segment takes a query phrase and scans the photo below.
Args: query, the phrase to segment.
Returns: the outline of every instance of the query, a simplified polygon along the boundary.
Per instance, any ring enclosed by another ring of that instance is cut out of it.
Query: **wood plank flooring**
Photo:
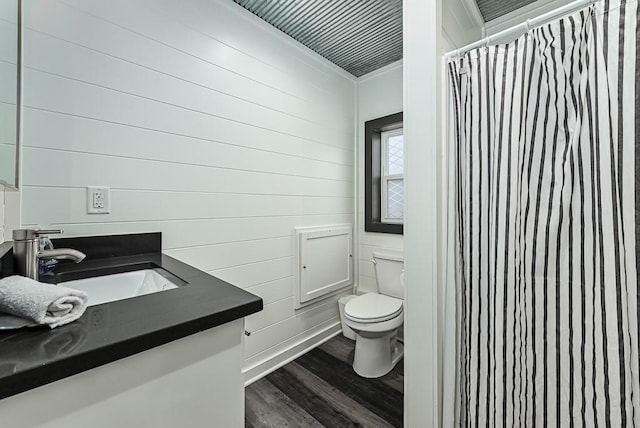
[[[401,427],[403,422],[403,360],[391,372],[380,379],[367,379],[359,377],[352,369],[353,354],[355,342],[339,335],[260,380],[245,388],[245,424],[246,428],[285,427],[326,427],[330,428],[345,427]]]

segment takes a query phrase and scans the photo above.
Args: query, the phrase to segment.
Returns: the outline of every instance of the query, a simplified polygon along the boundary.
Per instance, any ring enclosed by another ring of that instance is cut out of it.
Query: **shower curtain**
[[[450,139],[449,204],[455,218],[450,224],[449,278],[445,364],[443,418],[445,426],[600,426],[605,427],[640,426],[640,399],[638,339],[640,328],[636,244],[640,231],[639,194],[640,156],[640,34],[638,2],[601,1],[587,9],[531,31],[510,44],[482,47],[448,63],[450,102]]]

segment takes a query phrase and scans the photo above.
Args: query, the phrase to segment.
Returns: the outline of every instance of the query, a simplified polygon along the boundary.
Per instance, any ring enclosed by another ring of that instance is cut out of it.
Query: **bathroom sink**
[[[109,302],[170,290],[186,283],[162,269],[155,268],[115,274],[90,278],[68,281],[61,284],[66,287],[86,292],[88,296],[88,305],[91,306]]]

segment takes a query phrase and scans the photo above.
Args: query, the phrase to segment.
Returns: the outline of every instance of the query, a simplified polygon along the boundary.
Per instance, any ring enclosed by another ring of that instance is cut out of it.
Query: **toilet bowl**
[[[354,371],[362,377],[371,378],[377,378],[389,373],[403,356],[403,345],[397,341],[397,329],[402,326],[404,318],[403,303],[404,292],[403,275],[403,257],[398,255],[374,253],[373,258],[380,293],[369,293],[356,297],[345,304],[345,315],[346,323],[356,334],[356,346],[353,365]]]

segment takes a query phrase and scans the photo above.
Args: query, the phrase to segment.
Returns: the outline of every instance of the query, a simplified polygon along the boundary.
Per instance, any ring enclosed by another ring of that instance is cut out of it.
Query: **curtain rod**
[[[532,28],[542,25],[556,18],[558,18],[597,2],[599,0],[576,0],[549,12],[540,15],[532,19],[527,19],[524,23],[518,24],[460,48],[450,51],[445,54],[446,58],[457,56],[479,47],[489,45],[492,39],[495,40],[512,34],[524,30],[525,32]]]

